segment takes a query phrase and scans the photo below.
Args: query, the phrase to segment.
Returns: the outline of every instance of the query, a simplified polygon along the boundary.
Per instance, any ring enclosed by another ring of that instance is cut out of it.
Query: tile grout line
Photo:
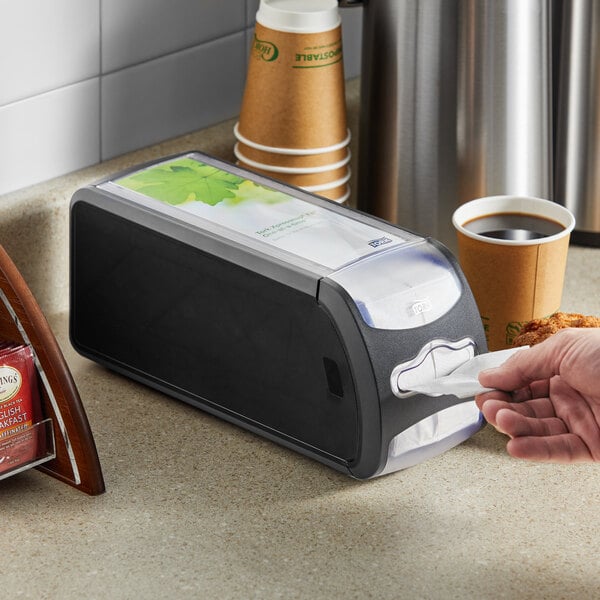
[[[99,51],[98,64],[99,76],[98,85],[98,106],[99,110],[98,117],[98,152],[99,162],[102,162],[103,158],[103,128],[102,130],[103,120],[102,92],[103,84],[103,59],[102,52],[103,48],[102,31],[102,8],[103,0],[99,0],[98,7],[98,30],[99,34],[98,45]]]

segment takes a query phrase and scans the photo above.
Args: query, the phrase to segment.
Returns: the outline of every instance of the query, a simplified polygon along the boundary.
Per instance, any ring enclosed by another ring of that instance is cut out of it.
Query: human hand
[[[507,452],[514,457],[538,461],[564,463],[600,461],[600,329],[565,329],[555,334],[540,344],[516,353],[500,367],[481,372],[478,379],[483,386],[503,390],[484,393],[476,397],[476,402],[488,422],[511,438],[507,445]]]

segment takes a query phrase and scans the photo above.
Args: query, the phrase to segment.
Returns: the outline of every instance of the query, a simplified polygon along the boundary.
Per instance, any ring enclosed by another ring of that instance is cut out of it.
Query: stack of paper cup
[[[343,203],[349,197],[350,161],[350,136],[347,126],[342,50],[341,24],[337,0],[260,0],[240,117],[234,129],[237,141],[234,151],[238,162],[243,166],[333,200]]]

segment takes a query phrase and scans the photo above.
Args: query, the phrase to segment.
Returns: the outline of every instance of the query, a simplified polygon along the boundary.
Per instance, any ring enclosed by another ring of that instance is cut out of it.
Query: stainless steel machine
[[[358,208],[425,235],[433,236],[453,249],[456,236],[451,225],[451,214],[462,202],[484,196],[514,194],[552,199],[553,174],[552,151],[552,15],[551,0],[341,0],[341,6],[363,6],[361,105],[358,168]]]

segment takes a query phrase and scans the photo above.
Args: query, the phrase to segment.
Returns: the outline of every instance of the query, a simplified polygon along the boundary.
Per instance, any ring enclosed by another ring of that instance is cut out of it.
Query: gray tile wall
[[[126,152],[217,123],[238,114],[243,89],[249,41],[259,0],[0,0],[0,195],[110,158]],[[360,69],[360,37],[362,13],[361,9],[342,9],[346,77],[356,77]]]

